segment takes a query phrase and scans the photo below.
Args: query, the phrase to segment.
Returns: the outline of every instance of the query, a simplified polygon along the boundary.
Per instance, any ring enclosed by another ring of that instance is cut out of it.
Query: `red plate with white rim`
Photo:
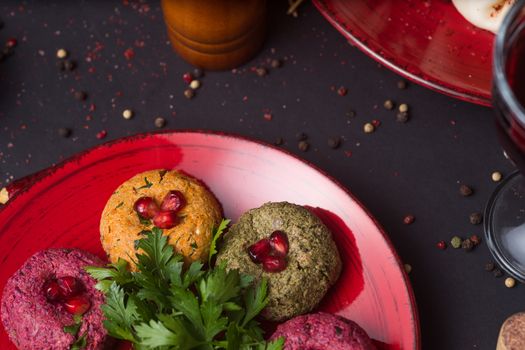
[[[352,43],[372,58],[401,75],[417,83],[434,90],[466,101],[489,106],[491,101],[492,49],[495,34],[475,27],[463,18],[450,1],[436,0],[406,0],[402,1],[390,0],[314,0],[315,5],[328,20]]]
[[[97,147],[38,174],[15,183],[8,188],[11,198],[0,212],[0,290],[8,279],[34,252],[51,247],[81,248],[105,257],[99,239],[99,221],[104,205],[117,186],[139,172],[157,168],[181,169],[204,181],[222,203],[226,217],[236,220],[245,211],[269,201],[288,201],[308,206],[321,217],[332,230],[345,266],[341,277],[320,305],[320,309],[341,315],[358,322],[379,345],[379,349],[420,349],[420,333],[415,301],[409,281],[389,240],[373,218],[349,192],[321,171],[294,156],[267,145],[235,136],[201,132],[165,132],[134,136],[114,141]],[[3,329],[0,333],[0,349],[14,349]]]

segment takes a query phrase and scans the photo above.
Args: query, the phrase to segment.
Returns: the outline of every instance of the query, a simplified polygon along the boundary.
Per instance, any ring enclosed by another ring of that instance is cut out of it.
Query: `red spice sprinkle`
[[[92,120],[92,116],[90,115],[86,115],[85,120],[87,121],[91,121]]]
[[[89,67],[88,69],[88,73],[92,74],[95,73],[96,70],[95,67],[91,66],[93,67]]]
[[[436,245],[437,248],[443,250],[445,250],[447,247],[447,245],[445,241],[441,240],[442,241],[439,241]]]
[[[97,139],[104,139],[107,135],[107,131],[105,130],[103,130],[99,132],[96,135]]]
[[[351,157],[352,155],[352,151],[348,150],[347,150],[343,153],[345,153],[346,157]]]
[[[342,86],[338,88],[337,92],[340,96],[344,96],[346,95],[348,91],[345,87]]]
[[[372,125],[374,125],[374,127],[378,127],[381,123],[379,120],[375,119],[371,121]]]
[[[268,113],[264,113],[264,119],[268,121],[271,121],[273,117],[272,118],[272,114]]]
[[[13,48],[17,46],[17,39],[13,38],[9,38],[6,43],[6,46],[10,48]]]
[[[134,58],[135,54],[134,50],[131,48],[129,48],[124,51],[124,57],[128,60],[132,60],[130,59]]]
[[[90,104],[89,109],[90,112],[92,112],[96,110],[96,105],[94,104]]]

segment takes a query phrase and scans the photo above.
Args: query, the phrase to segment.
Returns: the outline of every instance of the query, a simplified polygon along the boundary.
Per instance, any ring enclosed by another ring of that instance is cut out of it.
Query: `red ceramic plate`
[[[315,5],[321,12],[345,37],[368,55],[389,68],[407,78],[426,87],[463,100],[483,105],[490,105],[491,91],[491,77],[493,34],[489,32],[475,27],[463,18],[450,1],[440,0],[351,0],[314,0]]]
[[[106,201],[118,185],[139,172],[159,168],[179,168],[203,180],[223,204],[226,216],[235,220],[247,209],[259,206],[268,201],[288,201],[309,206],[332,228],[344,263],[343,273],[337,284],[325,298],[320,308],[355,320],[375,339],[381,342],[380,349],[419,349],[419,327],[414,297],[407,277],[390,242],[376,222],[350,193],[321,171],[287,153],[263,144],[232,136],[197,132],[169,132],[135,136],[104,144],[69,160],[36,176],[17,183],[27,187],[17,192],[0,212],[0,290],[11,275],[35,252],[50,247],[77,247],[105,257],[99,241],[99,219]],[[0,335],[0,349],[14,349],[2,328]],[[9,188],[12,194],[18,186]]]

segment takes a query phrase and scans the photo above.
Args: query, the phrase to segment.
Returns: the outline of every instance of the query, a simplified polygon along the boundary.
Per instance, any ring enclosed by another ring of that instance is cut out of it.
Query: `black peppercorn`
[[[190,89],[186,89],[184,92],[184,96],[188,99],[192,99],[194,96],[195,95],[194,90]]]
[[[408,121],[409,117],[408,112],[398,112],[396,115],[396,121],[400,123],[406,123]]]
[[[162,128],[166,125],[166,121],[165,119],[161,117],[157,117],[154,121],[154,125],[158,128]]]
[[[59,135],[60,136],[66,138],[70,136],[71,134],[71,129],[63,127],[57,130]]]
[[[407,83],[405,80],[401,80],[397,82],[397,87],[400,89],[406,89],[408,84]]]
[[[64,66],[65,70],[69,71],[73,71],[76,67],[77,66],[76,61],[70,60],[65,60],[64,62]]]
[[[333,149],[338,149],[341,143],[341,139],[338,137],[332,137],[328,139],[328,146]]]
[[[298,147],[300,151],[305,152],[307,151],[309,147],[309,143],[308,142],[303,140],[298,143]]]
[[[459,189],[459,193],[463,196],[471,196],[473,193],[473,189],[470,187],[466,185],[462,184]]]
[[[198,78],[204,77],[203,76],[204,74],[203,70],[199,69],[200,68],[195,68],[193,71],[193,77]]]
[[[255,70],[257,75],[260,77],[263,77],[267,75],[267,71],[266,68],[260,67]]]
[[[272,59],[270,64],[271,64],[272,69],[273,68],[277,68],[281,67],[282,63],[282,61],[278,59]]]
[[[493,262],[489,262],[485,264],[485,270],[488,272],[492,272],[495,268],[495,264]]]
[[[464,250],[468,252],[469,251],[470,251],[474,248],[474,244],[470,238],[466,238],[468,239],[463,240],[462,245],[461,245]]]
[[[499,268],[495,267],[493,271],[493,276],[497,278],[498,278],[503,276],[503,272]]]
[[[87,96],[87,93],[83,91],[78,91],[78,90],[74,92],[74,96],[76,100],[82,101],[86,100]]]
[[[481,213],[479,212],[474,212],[469,215],[469,220],[471,224],[476,225],[480,224],[482,221],[483,217]]]

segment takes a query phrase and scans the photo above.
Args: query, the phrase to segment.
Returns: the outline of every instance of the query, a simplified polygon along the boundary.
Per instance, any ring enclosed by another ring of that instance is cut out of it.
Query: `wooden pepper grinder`
[[[217,70],[231,69],[244,63],[254,56],[260,49],[264,40],[266,25],[266,0],[162,0],[161,4],[169,38],[174,48],[180,56],[193,65],[204,69]]]

